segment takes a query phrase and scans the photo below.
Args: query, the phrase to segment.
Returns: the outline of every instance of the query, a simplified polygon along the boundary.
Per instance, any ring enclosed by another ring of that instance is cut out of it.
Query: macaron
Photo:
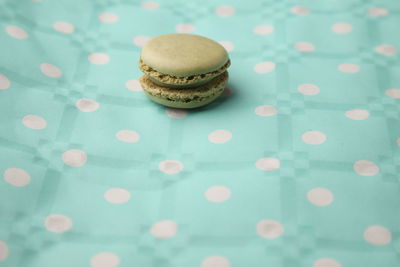
[[[223,46],[216,42],[208,38],[202,36],[191,34],[164,34],[153,38],[146,43],[140,54],[139,67],[144,74],[139,80],[146,95],[153,101],[168,107],[181,108],[194,108],[206,105],[219,97],[224,90],[229,76],[227,70],[231,63],[227,52]]]

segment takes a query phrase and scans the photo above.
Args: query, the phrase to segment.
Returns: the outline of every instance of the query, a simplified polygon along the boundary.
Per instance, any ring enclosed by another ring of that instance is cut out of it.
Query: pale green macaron
[[[189,34],[164,34],[151,39],[142,49],[139,62],[139,68],[145,73],[140,77],[140,82],[147,96],[153,101],[166,106],[178,108],[195,108],[208,104],[220,96],[224,90],[228,79],[227,69],[230,65],[230,60],[227,51],[218,43],[208,38],[197,35]]]

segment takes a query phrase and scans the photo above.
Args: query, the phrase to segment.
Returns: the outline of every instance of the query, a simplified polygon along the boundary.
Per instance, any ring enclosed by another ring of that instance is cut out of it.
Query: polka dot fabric
[[[142,1],[112,0],[81,1],[77,0],[4,0],[0,5],[0,266],[59,267],[83,266],[92,267],[140,266],[145,267],[293,267],[400,267],[399,249],[400,171],[400,38],[396,31],[400,17],[400,2],[395,0],[346,0],[291,1],[287,0],[217,1],[146,0]],[[229,53],[232,62],[227,90],[213,103],[195,111],[161,107],[147,99],[139,82],[141,73],[137,66],[141,48],[155,35],[175,32],[200,34],[219,42]]]

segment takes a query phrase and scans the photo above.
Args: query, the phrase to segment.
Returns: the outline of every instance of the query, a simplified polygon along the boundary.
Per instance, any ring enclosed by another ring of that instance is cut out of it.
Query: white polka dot
[[[256,167],[261,170],[275,170],[280,168],[280,160],[276,158],[260,158],[256,163]]]
[[[11,25],[6,27],[6,32],[12,37],[18,39],[27,39],[28,37],[28,35],[26,31],[19,27],[17,26]]]
[[[258,35],[265,35],[270,34],[274,31],[274,27],[271,25],[259,25],[255,27],[254,26],[253,32]]]
[[[191,33],[195,31],[195,26],[192,24],[183,23],[181,24],[177,24],[175,30],[179,33]]]
[[[137,132],[130,130],[120,130],[122,131],[118,131],[116,135],[116,138],[121,141],[131,143],[138,142],[140,138],[140,136]]]
[[[90,261],[92,267],[116,267],[119,265],[120,261],[120,260],[119,256],[113,253],[107,252],[101,252],[103,253],[99,253],[93,256]]]
[[[19,168],[10,168],[6,170],[3,175],[5,181],[10,184],[17,187],[21,187],[25,186],[29,184],[31,180],[30,174],[24,170]]]
[[[299,92],[305,95],[310,95],[308,96],[315,95],[319,94],[320,90],[320,89],[317,85],[313,84],[303,84],[299,85],[298,88],[297,88]]]
[[[39,116],[30,114],[31,115],[27,115],[22,119],[22,123],[28,128],[38,130],[46,128],[47,124],[47,123],[45,119]]]
[[[95,100],[82,98],[82,99],[77,100],[76,104],[75,104],[78,109],[84,112],[91,112],[96,111],[99,107],[100,105]]]
[[[228,41],[220,41],[219,44],[220,44],[225,48],[227,52],[229,52],[233,51],[234,47],[234,44],[232,42]]]
[[[136,46],[141,47],[143,47],[151,38],[151,37],[140,35],[135,37],[134,36],[133,42]]]
[[[315,47],[312,43],[306,42],[297,42],[294,46],[297,51],[298,49],[298,51],[307,53],[315,51]]]
[[[143,91],[142,87],[139,81],[137,80],[128,80],[125,84],[126,88],[132,91]]]
[[[159,164],[159,169],[163,172],[167,174],[174,174],[178,173],[182,171],[184,167],[182,163],[180,161],[176,160],[164,160],[166,161],[161,161]]]
[[[98,18],[100,18],[98,19],[104,23],[109,24],[117,22],[119,19],[118,15],[117,15],[113,13],[104,13],[100,14]]]
[[[188,113],[187,111],[179,109],[167,108],[165,111],[168,116],[175,119],[181,119],[187,117]]]
[[[9,252],[9,250],[8,246],[4,241],[0,240],[0,261],[4,261],[8,256]]]
[[[400,88],[392,88],[394,89],[389,89],[385,91],[385,94],[389,97],[397,99],[400,99]]]
[[[81,150],[74,149],[66,151],[62,155],[62,159],[66,165],[68,165],[72,167],[78,167],[82,166],[86,163],[87,159],[87,156],[85,152]]]
[[[230,189],[224,186],[213,186],[209,188],[208,188],[204,194],[206,199],[209,201],[214,202],[222,202],[230,198],[231,193]]]
[[[332,31],[339,34],[343,34],[350,33],[352,30],[352,25],[348,23],[340,22],[342,23],[337,23],[332,26]]]
[[[273,115],[277,114],[277,109],[275,107],[268,105],[263,105],[256,107],[254,111],[256,115],[264,117],[274,116]]]
[[[298,6],[294,6],[291,8],[291,12],[296,15],[306,15],[310,13],[310,12],[307,8],[303,6],[300,6],[296,5]]]
[[[155,2],[150,2],[150,1],[148,2],[142,2],[141,5],[142,8],[148,9],[152,10],[157,9],[160,7],[159,3]]]
[[[381,246],[386,245],[390,243],[392,239],[392,235],[390,231],[385,227],[378,225],[372,225],[374,226],[369,226],[364,232],[364,239],[369,243],[373,245]]]
[[[212,256],[205,258],[202,262],[201,267],[230,267],[230,263],[228,259],[224,257],[220,256]]]
[[[4,75],[0,74],[0,90],[8,89],[10,87],[11,83],[9,79]]]
[[[150,230],[150,232],[154,237],[162,239],[166,239],[174,237],[176,235],[178,227],[176,223],[174,221],[168,220],[163,220],[165,221],[160,221],[153,224]]]
[[[325,188],[318,187],[311,190],[307,193],[307,197],[309,201],[310,202],[315,205],[318,206],[326,206],[332,203],[334,198],[334,197],[331,191]]]
[[[255,65],[253,69],[256,73],[262,74],[271,72],[275,70],[275,63],[271,62],[260,62]]]
[[[257,224],[256,229],[257,234],[264,238],[269,239],[274,239],[282,235],[284,231],[284,229],[282,225],[278,222],[273,220],[267,219],[261,221]]]
[[[363,120],[368,118],[369,116],[369,112],[367,110],[359,109],[354,109],[345,112],[346,117],[347,117],[353,120]]]
[[[327,139],[325,134],[321,132],[317,131],[307,131],[309,132],[305,132],[302,136],[302,139],[304,143],[314,145],[318,145],[324,143],[326,140]]]
[[[104,197],[108,202],[115,204],[121,204],[126,202],[130,200],[131,196],[130,192],[125,189],[121,188],[111,188],[105,192]]]
[[[49,77],[54,78],[58,78],[62,76],[62,73],[60,69],[54,65],[47,63],[43,63],[40,65],[40,69],[43,74]]]
[[[397,52],[397,48],[395,46],[391,45],[383,44],[384,45],[377,46],[375,49],[375,51],[379,54],[386,56],[392,56],[396,54]]]
[[[215,130],[208,135],[208,140],[213,143],[220,144],[226,143],[227,142],[232,138],[232,134],[230,131],[224,130]]]
[[[363,176],[372,176],[376,175],[379,171],[379,167],[374,163],[370,161],[366,160],[359,160],[354,163],[353,168],[356,173]]]
[[[57,31],[61,33],[68,34],[70,34],[74,32],[74,26],[70,23],[62,21],[58,21],[53,24],[53,28]]]
[[[233,89],[229,87],[225,88],[225,89],[221,95],[221,96],[226,97],[228,97],[232,95],[233,93]]]
[[[343,63],[345,64],[340,64],[338,67],[339,71],[346,73],[355,73],[359,72],[360,68],[360,66],[356,64],[348,63]]]
[[[102,53],[93,53],[88,56],[88,59],[92,64],[101,65],[107,64],[110,60],[110,58],[108,54]]]
[[[75,104],[78,109],[84,112],[92,112],[98,109],[99,108],[99,104],[95,101],[90,99],[81,99],[77,100],[76,104]]]
[[[235,14],[235,10],[232,6],[224,5],[220,5],[222,6],[218,6],[215,10],[216,14],[221,17],[226,17],[233,16]]]
[[[59,214],[50,214],[52,215],[47,216],[45,220],[45,226],[48,231],[56,233],[63,233],[67,231],[72,228],[73,223],[71,219],[69,217]]]
[[[386,8],[378,7],[373,7],[368,10],[369,15],[373,16],[374,17],[380,17],[388,15],[389,12],[388,11]]]
[[[333,259],[329,258],[321,258],[314,262],[313,267],[341,267],[342,265],[342,264]]]

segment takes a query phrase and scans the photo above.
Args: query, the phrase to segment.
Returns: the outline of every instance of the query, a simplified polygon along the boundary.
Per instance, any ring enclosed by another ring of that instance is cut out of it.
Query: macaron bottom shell
[[[139,80],[145,93],[149,99],[157,103],[168,107],[189,109],[204,106],[216,100],[223,92],[228,80],[229,73],[226,72],[213,79],[209,82],[201,86],[193,88],[188,88],[180,89],[161,86],[155,83],[146,75],[142,75]]]
[[[222,94],[223,90],[222,89],[220,93],[204,99],[200,101],[183,102],[178,100],[174,101],[163,98],[156,96],[151,95],[145,91],[144,91],[148,98],[155,102],[164,106],[175,108],[189,109],[201,107],[206,105],[214,101],[215,100]]]

